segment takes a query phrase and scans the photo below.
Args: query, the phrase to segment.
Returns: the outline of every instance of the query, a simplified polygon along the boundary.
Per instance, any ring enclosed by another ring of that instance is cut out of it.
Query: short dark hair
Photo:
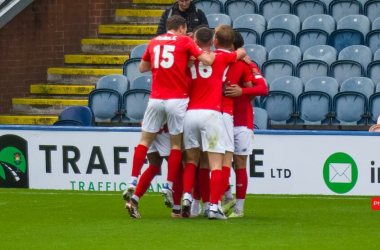
[[[235,38],[234,35],[234,31],[232,27],[228,25],[219,25],[215,30],[215,38],[218,39],[220,46],[227,48],[231,46],[233,43]]]
[[[213,37],[213,32],[210,28],[206,27],[202,27],[198,29],[197,29],[195,33],[195,37],[197,41],[201,45],[205,46],[209,44],[208,43],[212,41]]]
[[[186,27],[186,20],[182,17],[178,15],[174,15],[167,19],[166,24],[166,30],[171,30],[178,31],[181,26]]]
[[[240,33],[235,31],[235,40],[233,44],[234,45],[234,49],[237,50],[239,48],[243,47],[244,43],[244,40],[241,34]]]

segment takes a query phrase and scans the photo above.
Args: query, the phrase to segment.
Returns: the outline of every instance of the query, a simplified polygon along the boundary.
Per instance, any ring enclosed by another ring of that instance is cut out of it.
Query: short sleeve
[[[193,40],[189,37],[186,37],[187,43],[187,48],[191,55],[195,57],[196,58],[198,58],[202,53],[203,55],[203,50],[197,46]]]
[[[150,63],[151,61],[150,52],[149,54],[150,48],[149,50],[150,46],[150,42],[149,45],[148,45],[144,54],[142,58],[142,60]]]
[[[228,53],[224,53],[224,58],[225,56],[224,61],[227,63],[231,63],[236,62],[237,57],[237,53],[235,50],[234,52]]]

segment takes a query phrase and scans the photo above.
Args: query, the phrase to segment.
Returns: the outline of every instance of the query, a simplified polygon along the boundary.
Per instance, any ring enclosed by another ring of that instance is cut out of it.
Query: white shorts
[[[223,120],[222,115],[220,112],[212,110],[190,110],[186,112],[184,124],[184,135],[183,139],[185,147],[185,149],[198,148],[200,147],[202,151],[205,151],[224,154],[225,152],[223,138]]]
[[[225,151],[234,152],[234,133],[233,116],[229,114],[225,113],[223,113],[223,139],[225,147]]]
[[[239,127],[234,127],[234,143],[235,147],[234,154],[237,155],[252,155],[254,137],[253,130],[246,128],[248,127],[242,126],[237,126]]]
[[[183,132],[183,126],[184,118],[188,104],[189,98],[183,99],[170,99],[166,100],[158,99],[150,99],[146,110],[144,116],[143,121],[142,130],[152,133],[156,133],[162,128],[165,123],[167,123],[168,129],[170,134],[175,135],[179,134]]]
[[[158,152],[161,157],[165,157],[170,155],[171,148],[170,141],[170,134],[167,132],[163,132],[158,134],[157,134],[155,139],[150,147],[148,151],[148,153],[151,153]]]

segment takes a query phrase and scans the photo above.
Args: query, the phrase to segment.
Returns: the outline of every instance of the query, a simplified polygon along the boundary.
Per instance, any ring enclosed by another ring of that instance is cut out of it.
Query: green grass
[[[0,249],[145,249],[296,249],[378,249],[380,237],[380,211],[371,211],[371,197],[323,196],[248,195],[246,202],[244,218],[221,221],[210,221],[202,217],[194,219],[170,219],[170,210],[163,205],[163,198],[156,193],[149,193],[140,200],[140,213],[143,218],[139,220],[130,220],[120,193],[110,192],[93,192],[7,189],[0,189]]]

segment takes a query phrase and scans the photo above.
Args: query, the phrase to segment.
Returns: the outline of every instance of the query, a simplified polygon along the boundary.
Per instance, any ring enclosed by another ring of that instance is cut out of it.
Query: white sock
[[[191,203],[193,201],[192,197],[190,193],[184,193],[183,200],[187,200],[186,199],[190,201]]]
[[[133,195],[132,198],[133,199],[138,202],[139,202],[139,197],[135,195]]]
[[[225,193],[224,195],[226,199],[230,199],[230,200],[234,198],[232,194],[232,188],[230,187]]]
[[[138,177],[131,176],[129,183],[130,184],[134,183],[133,182],[138,180]]]
[[[235,208],[242,212],[243,212],[243,210],[245,199],[236,199],[236,203]]]
[[[173,208],[171,209],[176,210],[181,210],[181,205],[173,205]]]
[[[173,190],[173,182],[169,181],[167,181],[168,186],[170,190]]]
[[[218,211],[218,205],[216,204],[210,204],[210,211],[216,211],[214,212]]]
[[[204,202],[203,205],[204,211],[208,209],[209,209],[210,205],[210,203],[208,202]]]

